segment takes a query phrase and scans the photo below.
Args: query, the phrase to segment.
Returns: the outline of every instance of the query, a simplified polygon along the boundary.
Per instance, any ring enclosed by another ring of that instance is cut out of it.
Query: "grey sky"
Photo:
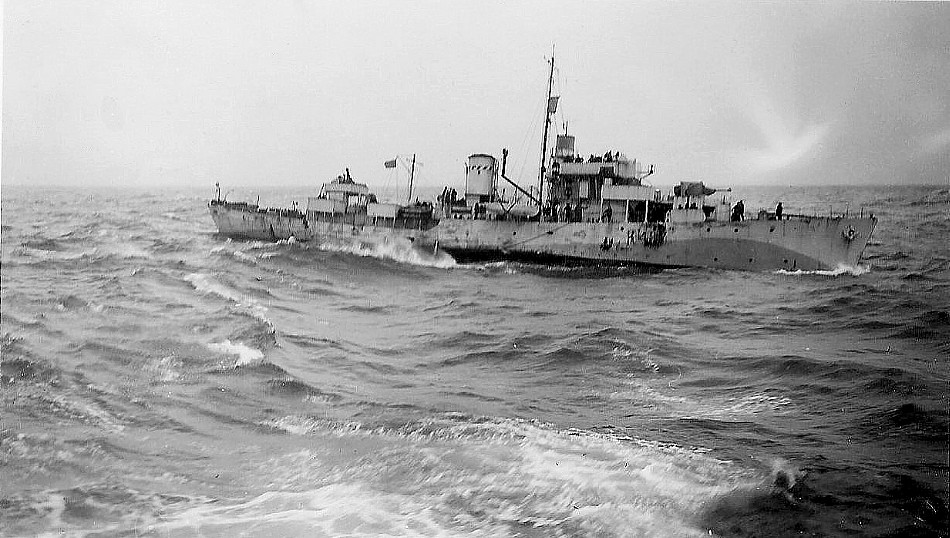
[[[618,150],[657,166],[656,184],[698,179],[714,185],[763,184],[946,183],[950,172],[950,4],[821,2],[811,3],[368,2],[12,1],[4,6],[2,183],[7,184],[174,186],[211,185],[318,185],[349,165],[357,179],[380,185],[390,173],[381,164],[396,154],[419,153],[425,184],[460,184],[466,155],[510,148],[509,175],[535,183],[548,56],[554,43],[557,57],[558,126],[566,120],[582,154]]]

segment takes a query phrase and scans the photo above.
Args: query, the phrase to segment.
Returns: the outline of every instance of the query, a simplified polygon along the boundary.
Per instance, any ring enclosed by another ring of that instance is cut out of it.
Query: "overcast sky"
[[[509,175],[536,184],[547,68],[546,61],[555,46],[559,129],[566,120],[582,154],[618,150],[657,166],[656,184],[698,179],[717,186],[749,184],[874,184],[947,183],[950,179],[950,4],[821,2],[769,3],[727,2],[493,2],[127,1],[13,1],[3,7],[2,180],[4,184],[175,186],[211,184],[254,186],[318,185],[349,166],[357,178],[375,185],[392,179],[382,163],[396,155],[418,153],[422,180],[429,185],[460,184],[466,155],[510,148]]]

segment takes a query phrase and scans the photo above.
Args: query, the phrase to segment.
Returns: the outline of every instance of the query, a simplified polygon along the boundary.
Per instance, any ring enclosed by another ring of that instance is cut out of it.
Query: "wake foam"
[[[179,534],[305,536],[415,536],[451,537],[459,535],[443,527],[423,499],[416,499],[355,484],[333,483],[301,491],[275,491],[267,492],[238,504],[207,503],[184,511],[175,518],[147,528],[158,535]]]
[[[458,266],[454,259],[445,252],[432,253],[420,250],[407,240],[388,240],[379,243],[328,241],[316,244],[316,248],[324,251],[345,253],[359,256],[391,260],[412,265],[449,269],[454,268]]]
[[[870,266],[866,265],[851,266],[846,264],[838,264],[834,270],[823,270],[805,271],[801,270],[791,271],[780,269],[774,273],[779,274],[796,276],[809,275],[814,275],[834,277],[843,275],[860,276],[869,273],[871,270]]]
[[[709,535],[694,519],[707,502],[740,489],[751,489],[761,483],[748,474],[699,451],[666,444],[580,430],[560,430],[548,424],[523,420],[468,417],[456,413],[394,427],[371,428],[358,423],[291,415],[261,423],[265,426],[296,435],[321,438],[299,453],[285,455],[261,467],[270,484],[281,486],[231,506],[200,507],[171,522],[171,528],[239,528],[242,524],[257,522],[262,530],[322,533],[470,536],[518,535],[531,528],[550,536],[575,535],[697,536]]]
[[[244,483],[229,490],[238,497],[175,496],[174,503],[125,492],[97,496],[95,505],[84,491],[62,492],[31,521],[52,530],[64,528],[71,532],[129,529],[155,535],[392,536],[675,536],[699,538],[711,534],[699,519],[707,505],[723,497],[753,491],[763,479],[698,451],[677,446],[575,429],[563,430],[541,422],[468,416],[450,413],[393,427],[368,428],[358,424],[293,415],[261,423],[306,439],[286,439],[288,449],[252,462],[254,471],[242,474]],[[62,498],[94,515],[81,520],[62,516]],[[780,489],[794,472],[780,465],[784,478],[773,479]]]

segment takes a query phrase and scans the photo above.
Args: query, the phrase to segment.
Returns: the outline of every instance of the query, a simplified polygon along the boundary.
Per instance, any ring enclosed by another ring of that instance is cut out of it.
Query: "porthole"
[[[512,233],[513,236],[517,234],[516,230],[515,232],[514,230]]]
[[[707,227],[706,231],[708,234],[711,230],[711,228],[709,227]]]
[[[714,257],[714,262],[718,262],[718,257]]]
[[[787,264],[788,263],[788,259],[783,259],[783,264]]]
[[[749,258],[749,263],[753,263],[754,262],[754,258]]]
[[[774,232],[775,230],[775,226],[770,226],[770,233]]]
[[[736,234],[739,230],[738,228],[734,228],[734,232],[736,232]]]

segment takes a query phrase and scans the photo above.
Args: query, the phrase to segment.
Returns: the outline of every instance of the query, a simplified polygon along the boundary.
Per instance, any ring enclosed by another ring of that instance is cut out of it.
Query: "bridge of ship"
[[[574,136],[558,135],[556,149],[547,174],[548,190],[548,206],[545,215],[549,220],[583,222],[663,223],[696,223],[728,220],[731,204],[730,197],[707,187],[701,182],[681,182],[671,193],[665,194],[641,181],[653,173],[653,165],[646,169],[635,159],[630,159],[619,152],[608,151],[603,155],[585,157],[574,154]],[[569,206],[572,211],[564,211]]]

